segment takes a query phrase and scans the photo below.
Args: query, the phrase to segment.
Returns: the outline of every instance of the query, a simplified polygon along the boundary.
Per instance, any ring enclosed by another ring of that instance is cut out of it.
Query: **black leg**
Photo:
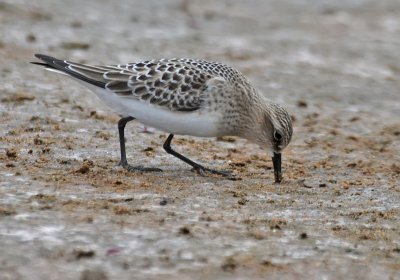
[[[135,119],[134,117],[129,116],[127,117],[121,118],[118,123],[119,139],[120,143],[120,147],[121,159],[119,165],[123,166],[126,165],[127,165],[126,152],[125,147],[125,143],[124,130],[127,123]]]
[[[121,159],[119,165],[122,165],[121,166],[129,171],[151,172],[158,172],[163,170],[156,168],[148,168],[140,166],[132,166],[128,164],[126,156],[125,144],[124,129],[127,123],[135,119],[134,117],[129,116],[127,117],[121,118],[118,123],[119,138],[120,144]]]
[[[172,139],[174,136],[174,134],[170,134],[166,140],[163,146],[166,152],[180,159],[186,163],[192,166],[194,170],[198,172],[199,174],[203,175],[207,172],[224,176],[231,176],[231,173],[228,171],[219,171],[203,167],[203,166],[189,159],[175,151],[171,148],[171,143]]]

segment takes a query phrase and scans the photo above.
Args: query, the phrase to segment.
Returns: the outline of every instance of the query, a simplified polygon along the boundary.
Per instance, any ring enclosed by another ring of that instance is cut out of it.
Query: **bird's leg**
[[[231,176],[231,172],[227,171],[220,171],[207,168],[189,159],[175,151],[171,148],[171,143],[172,139],[174,136],[174,134],[170,134],[166,140],[163,146],[163,147],[167,153],[172,155],[178,158],[188,164],[192,166],[194,170],[198,172],[201,175],[205,175],[206,171],[207,172],[224,176]]]
[[[134,117],[129,116],[127,117],[121,118],[118,123],[119,139],[120,143],[120,147],[121,159],[119,165],[123,166],[124,168],[128,165],[126,155],[125,145],[125,141],[124,130],[127,123],[135,119]]]
[[[157,172],[162,171],[161,169],[157,168],[148,168],[141,166],[132,166],[128,164],[126,156],[125,144],[124,129],[127,123],[135,119],[134,117],[129,116],[127,117],[121,118],[118,123],[119,139],[120,143],[120,147],[121,159],[119,163],[123,168],[129,171],[150,172]]]

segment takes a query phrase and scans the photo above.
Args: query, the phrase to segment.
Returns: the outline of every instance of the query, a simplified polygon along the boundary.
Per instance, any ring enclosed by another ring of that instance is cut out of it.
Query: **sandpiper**
[[[91,90],[106,104],[122,116],[118,123],[121,159],[119,164],[129,171],[161,171],[160,169],[128,165],[125,148],[124,128],[129,121],[136,119],[145,125],[170,133],[163,146],[167,153],[171,154],[190,165],[201,174],[208,172],[225,176],[229,176],[229,172],[210,169],[203,166],[174,151],[171,147],[171,142],[175,134],[196,136],[200,137],[237,136],[247,139],[269,150],[273,155],[272,159],[274,170],[275,182],[279,183],[282,179],[281,164],[281,152],[290,142],[293,130],[291,118],[287,111],[279,105],[272,102],[259,93],[241,73],[233,68],[220,63],[182,58],[152,60],[136,63],[102,66],[87,65],[59,59],[41,54],[34,55],[43,62],[32,62],[49,70],[64,74],[82,83]]]

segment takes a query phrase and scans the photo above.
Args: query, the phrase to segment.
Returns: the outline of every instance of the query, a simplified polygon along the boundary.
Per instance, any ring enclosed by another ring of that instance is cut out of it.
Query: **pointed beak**
[[[275,183],[280,183],[282,179],[281,162],[282,164],[281,157],[281,153],[274,153],[274,156],[272,157],[273,165],[274,169]]]

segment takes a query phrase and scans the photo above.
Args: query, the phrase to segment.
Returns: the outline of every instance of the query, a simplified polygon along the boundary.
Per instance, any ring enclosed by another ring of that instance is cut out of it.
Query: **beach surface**
[[[0,279],[342,279],[400,279],[400,2],[396,0],[374,1],[370,0],[204,1],[104,1],[0,0]],[[42,53],[79,62],[95,64],[119,64],[157,58],[188,57],[222,62],[238,69],[267,97],[286,107],[294,119],[294,132],[292,141],[283,154],[283,182],[274,184],[271,156],[267,151],[245,140],[233,137],[211,138],[176,136],[172,145],[177,151],[208,167],[233,171],[238,180],[231,180],[217,176],[201,176],[191,171],[189,166],[165,152],[162,147],[168,133],[147,128],[135,121],[128,123],[126,130],[127,155],[129,163],[162,168],[160,173],[131,173],[119,168],[118,115],[101,103],[95,95],[74,81],[28,63],[35,60],[33,53]]]

